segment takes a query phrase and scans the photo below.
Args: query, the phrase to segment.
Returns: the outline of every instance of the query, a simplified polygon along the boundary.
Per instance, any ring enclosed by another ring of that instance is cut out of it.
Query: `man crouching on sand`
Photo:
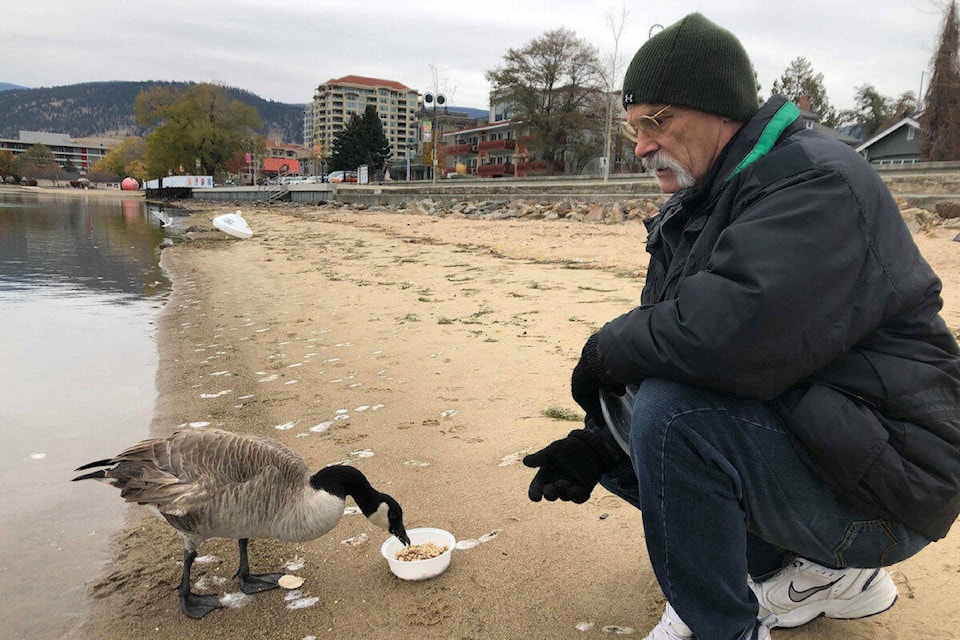
[[[587,340],[572,376],[572,395],[587,413],[585,427],[525,458],[524,464],[538,469],[529,489],[530,499],[585,501],[598,482],[641,509],[647,550],[668,606],[648,640],[769,639],[771,626],[797,627],[819,616],[850,619],[873,615],[892,607],[898,590],[883,566],[902,561],[946,534],[960,511],[960,362],[957,345],[939,314],[941,284],[916,247],[887,188],[861,156],[839,142],[806,129],[796,106],[778,95],[759,108],[753,66],[737,38],[699,14],[691,14],[648,40],[637,52],[624,78],[625,134],[636,142],[635,153],[671,197],[647,224],[649,264],[640,306],[611,321]],[[627,386],[634,392],[627,456],[604,426],[599,396],[602,387],[622,394]]]

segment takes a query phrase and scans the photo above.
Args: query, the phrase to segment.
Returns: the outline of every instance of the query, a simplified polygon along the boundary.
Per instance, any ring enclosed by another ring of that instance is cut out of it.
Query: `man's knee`
[[[660,449],[665,430],[688,402],[694,388],[687,385],[660,378],[653,378],[643,381],[634,397],[633,411],[631,419],[631,447],[634,457],[645,457]]]

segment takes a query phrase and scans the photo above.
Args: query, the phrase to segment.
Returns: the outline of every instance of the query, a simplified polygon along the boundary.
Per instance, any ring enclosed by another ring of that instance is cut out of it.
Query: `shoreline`
[[[15,185],[0,184],[0,193],[46,196],[85,197],[123,199],[145,199],[145,191],[124,191],[117,189],[80,189],[69,187],[26,187]]]
[[[630,629],[640,638],[659,620],[664,602],[643,548],[640,513],[598,487],[585,505],[529,503],[525,491],[532,474],[517,460],[577,426],[543,415],[550,406],[577,409],[566,387],[584,339],[604,322],[638,303],[645,261],[642,224],[607,225],[556,221],[493,221],[308,206],[250,207],[243,211],[255,234],[251,240],[233,240],[209,226],[210,216],[234,211],[235,206],[202,206],[178,220],[189,239],[164,250],[161,262],[174,287],[157,323],[157,399],[152,431],[156,436],[197,423],[276,438],[301,454],[312,468],[347,460],[403,505],[408,528],[436,525],[477,546],[455,551],[450,569],[435,580],[410,584],[392,576],[378,550],[388,535],[357,516],[346,515],[329,535],[301,544],[256,539],[250,543],[254,571],[274,571],[297,559],[303,568],[288,571],[306,578],[303,597],[320,600],[295,610],[280,590],[259,594],[241,608],[218,611],[197,622],[180,615],[176,594],[182,546],[176,532],[143,509],[131,507],[124,529],[113,539],[114,559],[88,589],[95,609],[78,638],[238,638],[264,633],[276,638],[601,638]],[[952,637],[960,623],[953,601],[960,587],[960,526],[946,539],[892,569],[902,597],[890,612],[856,622],[817,620],[791,633],[790,638],[914,638],[921,625],[927,637]],[[945,316],[952,327],[960,326],[960,264],[950,231],[936,230],[917,241],[945,283]],[[197,591],[233,593],[237,550],[233,541],[214,540],[199,549],[211,561],[196,566]]]

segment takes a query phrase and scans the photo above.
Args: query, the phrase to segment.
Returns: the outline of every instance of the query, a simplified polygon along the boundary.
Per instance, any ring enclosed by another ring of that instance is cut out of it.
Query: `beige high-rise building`
[[[339,132],[345,128],[351,114],[362,116],[368,104],[374,105],[383,125],[383,129],[391,147],[393,163],[406,160],[408,153],[415,154],[407,147],[417,139],[417,121],[415,117],[418,107],[418,92],[394,81],[351,75],[336,79],[332,79],[318,86],[312,104],[312,141],[306,141],[315,149],[320,148],[323,158],[329,158],[333,141]]]

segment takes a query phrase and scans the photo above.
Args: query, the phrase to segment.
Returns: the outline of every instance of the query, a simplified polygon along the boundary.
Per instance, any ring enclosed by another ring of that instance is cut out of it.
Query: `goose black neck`
[[[347,465],[331,465],[316,472],[310,479],[310,483],[313,488],[344,498],[348,495],[352,497],[366,516],[375,511],[382,501],[380,494],[374,489],[362,472],[355,468]]]

